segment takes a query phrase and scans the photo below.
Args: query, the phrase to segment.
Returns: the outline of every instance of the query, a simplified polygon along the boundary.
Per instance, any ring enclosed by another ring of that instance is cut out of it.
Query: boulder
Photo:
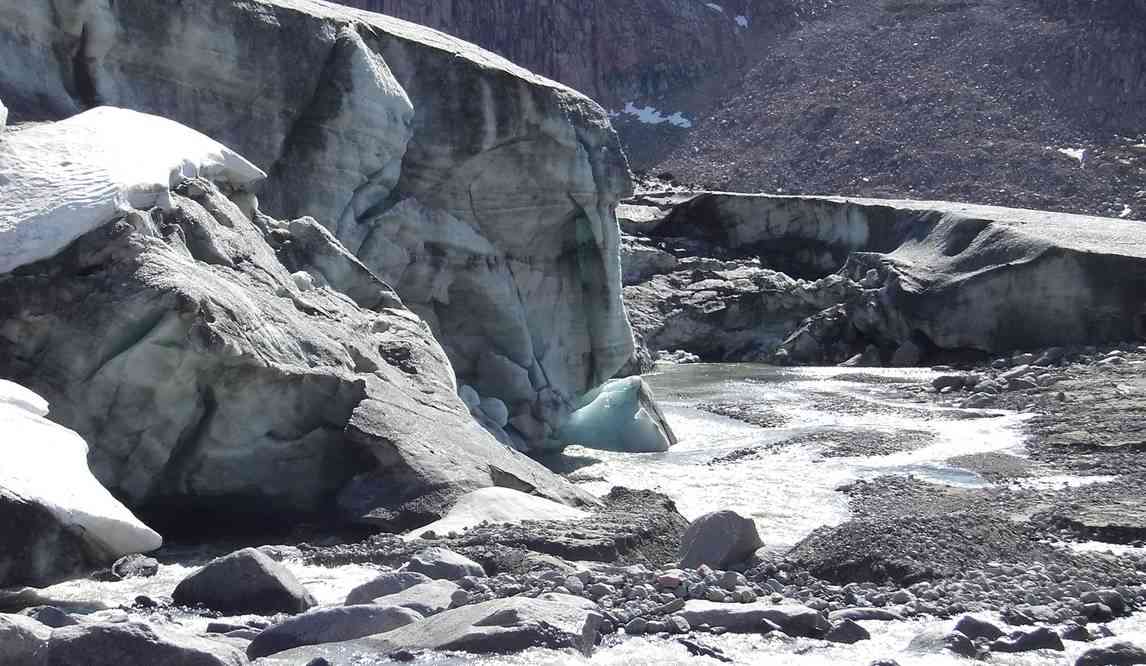
[[[870,608],[858,607],[832,611],[829,615],[829,620],[833,623],[841,622],[845,620],[860,621],[899,621],[903,619],[901,614],[882,608]]]
[[[247,648],[248,658],[256,659],[300,646],[345,641],[386,632],[423,619],[421,614],[406,608],[368,604],[316,609],[288,619],[264,630],[255,637]]]
[[[248,660],[240,650],[222,642],[175,633],[140,622],[125,622],[113,624],[85,624],[57,629],[52,632],[45,663],[54,666],[149,666],[161,664],[173,666],[246,666]]]
[[[870,639],[871,635],[866,629],[850,619],[845,619],[840,622],[833,625],[829,631],[823,636],[824,640],[836,643],[851,644]]]
[[[703,515],[691,522],[682,539],[679,554],[679,566],[683,568],[696,568],[703,564],[719,569],[725,568],[729,565],[745,561],[758,549],[763,545],[754,522],[728,509]]]
[[[1006,637],[1002,637],[992,642],[989,649],[994,652],[1006,652],[1011,653],[1047,649],[1059,651],[1063,651],[1065,648],[1061,638],[1055,631],[1047,627],[1040,627],[1028,632],[1016,631]]]
[[[1128,642],[1120,641],[1103,646],[1091,648],[1078,657],[1074,666],[1128,666],[1134,664],[1146,664],[1146,651],[1138,646]]]
[[[268,170],[268,180],[259,190],[259,208],[280,218],[314,217],[373,272],[394,286],[405,304],[424,318],[448,353],[461,383],[480,385],[479,357],[492,350],[529,372],[529,398],[513,401],[523,387],[487,395],[504,401],[514,415],[538,416],[546,427],[535,442],[549,440],[577,396],[612,376],[632,354],[632,337],[621,299],[618,228],[613,208],[633,188],[623,150],[603,108],[570,89],[540,77],[459,39],[390,17],[308,0],[268,0],[255,3],[189,3],[178,0],[120,0],[60,4],[0,2],[0,94],[20,117],[58,119],[103,103],[167,117],[219,140]]]
[[[368,582],[358,586],[351,591],[346,598],[345,605],[367,604],[377,598],[398,593],[413,586],[432,581],[429,577],[423,574],[409,571],[395,571],[384,573]]]
[[[4,539],[0,541],[0,588],[27,585],[43,587],[111,565],[123,555],[153,550],[162,545],[162,537],[141,522],[94,478],[88,466],[88,446],[78,434],[47,420],[48,404],[35,394],[11,382],[0,380],[0,454],[5,462],[0,468],[0,525],[4,525]]]
[[[36,666],[46,663],[48,641],[52,632],[51,628],[32,618],[21,615],[0,614],[0,663],[27,666]]]
[[[373,599],[375,605],[398,607],[409,609],[427,617],[440,613],[450,608],[454,602],[454,596],[461,588],[453,582],[442,580],[433,580],[404,589],[399,592]]]
[[[412,539],[431,532],[437,535],[447,535],[453,532],[461,533],[468,529],[484,523],[495,524],[519,524],[528,520],[569,521],[582,519],[591,515],[585,511],[513,489],[493,487],[475,490],[459,498],[442,519],[407,533],[405,538]]]
[[[180,582],[171,595],[176,604],[188,606],[201,605],[213,610],[235,615],[249,613],[268,615],[281,612],[300,613],[314,606],[316,602],[312,596],[285,567],[254,548],[247,548],[216,559]]]
[[[953,629],[960,632],[972,640],[983,638],[992,641],[1004,636],[1004,632],[998,627],[987,621],[976,618],[973,616],[968,615],[961,617]]]
[[[676,441],[674,433],[655,402],[651,390],[641,377],[629,377],[609,381],[581,397],[574,411],[557,433],[557,439],[563,443],[607,450],[640,453],[667,451]]]
[[[455,581],[467,576],[485,577],[486,573],[481,565],[466,557],[444,548],[435,548],[423,549],[417,553],[403,566],[402,570],[422,574],[432,579]]]
[[[298,663],[316,657],[338,659],[340,663],[357,654],[375,655],[392,653],[401,650],[437,650],[476,653],[513,653],[535,647],[553,649],[575,649],[588,656],[594,649],[602,616],[598,610],[587,608],[585,600],[562,595],[553,595],[546,599],[515,597],[490,601],[454,609],[381,635],[343,643],[289,651],[276,656],[286,663]]]
[[[821,638],[831,627],[826,617],[819,612],[805,606],[795,605],[776,605],[766,602],[757,602],[745,604],[729,604],[700,600],[689,600],[678,614],[694,626],[703,625],[725,627],[728,631],[740,633],[758,632],[765,620],[777,625],[786,635]]]
[[[161,529],[196,530],[291,524],[325,514],[337,494],[342,519],[401,530],[437,519],[454,498],[476,488],[505,485],[564,502],[594,503],[590,498],[528,458],[505,448],[476,424],[459,398],[449,359],[423,321],[393,298],[391,289],[335,240],[308,221],[281,223],[245,208],[257,170],[212,140],[173,123],[121,109],[99,108],[58,123],[33,126],[0,143],[0,173],[21,187],[23,208],[0,203],[0,251],[28,259],[58,253],[0,277],[0,368],[52,401],[54,420],[92,438],[90,461],[95,476],[135,511]],[[123,212],[115,207],[118,200],[149,209]],[[33,234],[36,243],[16,242],[20,234]],[[94,229],[71,242],[78,229]],[[310,276],[305,290],[295,277]]]

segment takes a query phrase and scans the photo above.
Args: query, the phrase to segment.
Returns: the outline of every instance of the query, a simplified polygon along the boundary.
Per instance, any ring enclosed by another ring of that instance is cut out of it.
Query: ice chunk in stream
[[[559,430],[558,439],[568,444],[575,444],[591,448],[635,453],[667,451],[676,441],[675,436],[656,403],[648,386],[640,376],[608,381],[583,396],[579,402],[577,408]]]

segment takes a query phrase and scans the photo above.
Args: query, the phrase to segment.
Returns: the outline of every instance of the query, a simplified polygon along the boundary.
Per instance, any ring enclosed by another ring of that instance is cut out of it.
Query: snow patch
[[[87,461],[88,445],[77,433],[45,419],[48,403],[41,397],[25,388],[8,381],[0,380],[0,479],[0,488],[45,507],[63,524],[78,527],[76,531],[112,557],[154,550],[162,545],[162,537],[140,521],[96,480],[89,470]]]
[[[1085,149],[1060,148],[1056,151],[1078,161],[1080,165],[1083,163],[1086,153]]]
[[[239,190],[265,178],[265,174],[238,154],[195,130],[159,117],[112,107],[99,107],[60,122],[38,126],[8,136],[0,146],[0,274],[55,255],[80,236],[112,221],[131,208],[151,208],[168,195],[169,189],[185,178],[203,177]]]
[[[446,535],[452,532],[460,533],[484,522],[495,524],[519,524],[528,520],[545,520],[570,521],[588,517],[589,513],[544,498],[507,488],[493,487],[473,491],[461,497],[442,519],[406,534],[403,538],[409,540],[416,539],[430,530],[438,535]]]
[[[739,15],[734,18],[736,23],[740,28],[745,29],[749,28],[750,23],[749,18],[743,15]]]
[[[717,4],[713,3],[706,3],[706,6],[714,11],[721,13],[725,13],[723,7]]]
[[[1119,214],[1119,218],[1126,219],[1130,218],[1133,213],[1133,209],[1129,206],[1123,203],[1123,210]]]
[[[679,111],[669,115],[665,115],[653,107],[647,105],[643,108],[639,108],[632,102],[627,102],[622,112],[629,115],[635,116],[639,122],[646,124],[657,125],[667,123],[674,126],[687,129],[692,127],[693,123]]]

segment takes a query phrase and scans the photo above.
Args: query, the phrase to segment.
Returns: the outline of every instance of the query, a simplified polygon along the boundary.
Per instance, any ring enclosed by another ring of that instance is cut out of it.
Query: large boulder
[[[254,548],[247,548],[216,559],[181,581],[171,595],[176,604],[188,606],[202,605],[210,609],[234,615],[249,613],[268,615],[276,613],[300,613],[316,605],[315,599],[295,577],[281,564]]]
[[[48,641],[51,635],[51,628],[32,618],[19,615],[0,614],[0,663],[27,666],[37,666],[46,662]]]
[[[45,663],[51,666],[152,666],[160,664],[172,666],[246,666],[248,659],[239,649],[220,642],[173,632],[139,622],[84,624],[61,628],[52,632]]]
[[[367,604],[380,597],[396,594],[414,586],[433,580],[424,574],[408,571],[393,571],[381,574],[373,579],[354,588],[348,595],[345,601],[345,605]]]
[[[430,581],[409,587],[395,593],[375,598],[372,603],[382,606],[398,607],[412,610],[424,616],[433,616],[448,609],[454,604],[454,595],[462,589],[454,583],[446,580],[430,580]]]
[[[400,650],[437,650],[476,653],[512,653],[535,647],[554,649],[574,648],[586,656],[593,651],[603,616],[582,599],[561,595],[550,595],[544,599],[521,597],[494,600],[451,610],[378,636],[337,644],[294,650],[275,655],[284,663],[298,663],[314,657],[326,657],[346,661],[359,654],[387,654]]]
[[[486,573],[481,565],[466,557],[444,548],[434,548],[423,549],[415,554],[403,567],[404,571],[422,574],[432,579],[457,581],[465,576],[484,577]]]
[[[295,616],[264,630],[255,637],[247,648],[247,657],[254,659],[285,651],[299,646],[344,641],[387,632],[423,619],[422,615],[406,608],[367,604],[328,608],[315,609],[301,615]]]
[[[78,434],[47,420],[48,403],[27,389],[6,380],[0,381],[0,509],[0,588],[27,585],[42,587],[109,566],[124,555],[154,550],[162,545],[162,538],[140,521],[93,477],[87,462],[88,446]]]
[[[0,0],[0,95],[21,119],[58,119],[97,105],[113,105],[167,117],[231,146],[270,174],[258,193],[264,210],[279,217],[313,216],[377,274],[395,286],[403,301],[430,325],[462,383],[485,386],[508,407],[512,434],[531,444],[550,440],[578,396],[612,376],[628,360],[634,346],[621,299],[618,229],[613,206],[632,189],[626,159],[604,109],[579,94],[465,42],[407,22],[312,0],[205,3],[159,0],[47,3]],[[480,380],[493,354],[502,373],[508,367],[528,381],[501,385]]]
[[[679,565],[683,568],[694,568],[704,565],[720,569],[746,560],[763,545],[754,521],[729,510],[723,510],[703,515],[692,521],[682,537],[679,553]]]
[[[1081,654],[1075,662],[1075,666],[1128,666],[1136,664],[1146,664],[1146,650],[1134,644],[1124,641],[1119,641],[1106,645],[1092,648]]]
[[[208,138],[172,122],[120,109],[100,108],[60,122],[27,128],[1,143],[0,252],[14,271],[0,274],[0,368],[51,400],[54,420],[90,437],[92,472],[119,498],[162,529],[221,529],[313,518],[339,501],[343,518],[403,529],[436,520],[456,497],[476,488],[504,485],[572,504],[594,501],[525,456],[503,447],[474,422],[459,398],[449,360],[423,321],[401,305],[394,292],[322,227],[306,218],[283,224],[259,213],[249,189],[259,173],[244,160]],[[117,201],[138,209],[121,211]]]

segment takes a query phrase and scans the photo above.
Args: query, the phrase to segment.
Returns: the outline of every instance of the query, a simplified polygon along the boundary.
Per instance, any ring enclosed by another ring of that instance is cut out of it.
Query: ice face
[[[46,419],[48,403],[35,393],[14,383],[0,380],[0,479],[0,488],[27,500],[45,506],[62,524],[75,526],[109,558],[153,550],[162,545],[162,537],[140,521],[93,477],[87,465],[88,445],[78,434]]]

